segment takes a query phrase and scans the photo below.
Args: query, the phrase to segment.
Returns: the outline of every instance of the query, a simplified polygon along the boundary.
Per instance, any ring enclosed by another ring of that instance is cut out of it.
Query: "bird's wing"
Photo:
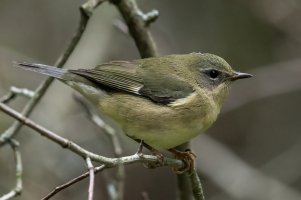
[[[101,87],[105,87],[112,90],[116,90],[120,92],[125,92],[146,97],[154,102],[162,104],[169,104],[175,101],[186,97],[193,93],[193,89],[191,85],[181,80],[177,76],[173,76],[169,74],[160,74],[159,65],[157,70],[150,70],[148,71],[147,67],[144,67],[144,73],[138,73],[139,68],[139,64],[128,62],[118,61],[116,62],[112,62],[100,65],[93,69],[87,69],[69,70],[69,72],[82,76],[96,83],[101,85]]]
[[[139,95],[138,90],[143,87],[143,80],[137,76],[136,71],[137,66],[129,62],[123,61],[119,61],[117,62],[113,62],[107,63],[100,65],[93,69],[85,69],[69,70],[69,72],[82,76],[100,85],[109,89],[117,90],[125,92],[132,93]]]

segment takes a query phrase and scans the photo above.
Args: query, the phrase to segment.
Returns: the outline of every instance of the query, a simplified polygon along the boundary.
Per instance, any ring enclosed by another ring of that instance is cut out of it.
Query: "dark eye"
[[[208,76],[209,74],[210,78],[214,79],[218,77],[220,73],[219,71],[215,70],[212,70],[208,71]]]

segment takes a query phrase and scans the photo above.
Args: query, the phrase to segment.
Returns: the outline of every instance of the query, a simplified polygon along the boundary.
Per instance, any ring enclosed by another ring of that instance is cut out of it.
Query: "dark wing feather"
[[[144,85],[139,91],[140,95],[146,96],[156,102],[163,104],[168,104],[179,99],[185,98],[186,97],[190,95],[194,91],[192,86],[178,78],[179,77],[163,74],[165,75],[159,76],[161,77],[156,79],[154,78],[146,78],[144,81]]]
[[[184,98],[190,95],[193,91],[192,86],[181,80],[176,76],[172,76],[168,74],[161,74],[159,70],[160,70],[160,66],[158,66],[158,70],[149,70],[145,65],[143,69],[143,73],[138,73],[139,65],[135,63],[119,61],[116,61],[97,66],[95,69],[87,69],[69,70],[69,72],[82,76],[96,83],[111,89],[134,94],[146,97],[153,101],[157,103],[164,104],[168,104],[178,99]]]

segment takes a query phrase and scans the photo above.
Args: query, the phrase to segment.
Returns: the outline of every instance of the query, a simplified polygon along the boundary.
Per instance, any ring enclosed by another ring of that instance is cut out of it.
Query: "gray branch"
[[[4,195],[0,197],[0,200],[7,200],[17,196],[21,194],[23,188],[22,183],[22,178],[23,170],[22,163],[21,154],[18,148],[19,148],[19,143],[15,140],[10,140],[10,145],[14,152],[15,162],[16,180],[16,184],[14,188],[11,191]]]
[[[137,7],[136,1],[132,0],[110,0],[110,2],[111,2],[116,6],[123,17],[127,25],[128,25],[129,31],[134,40],[137,47],[142,58],[153,57],[157,56],[157,49],[152,37],[147,27],[151,22],[155,21],[155,20],[158,16],[158,11],[156,11],[156,14],[153,10],[150,14],[143,14],[141,10]]]
[[[93,200],[94,188],[94,179],[95,181],[94,174],[94,167],[92,163],[90,158],[88,157],[87,156],[86,161],[89,172],[89,178],[90,176],[89,184],[88,195],[89,193],[88,198],[88,200]]]

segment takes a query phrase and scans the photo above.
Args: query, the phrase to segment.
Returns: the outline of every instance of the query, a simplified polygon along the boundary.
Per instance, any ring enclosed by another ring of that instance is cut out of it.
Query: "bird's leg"
[[[140,143],[139,140],[134,140],[138,142],[139,142],[138,150],[137,150],[136,154],[140,156],[141,154],[142,156],[143,144],[143,140],[140,140]]]
[[[187,171],[187,172],[191,173],[193,169],[195,164],[196,154],[191,151],[190,149],[186,149],[185,151],[181,151],[174,148],[167,150],[171,152],[175,155],[176,160],[177,159],[178,159],[182,160],[185,164],[185,167],[181,169],[177,169],[173,168],[173,171],[178,174],[181,174]]]
[[[135,141],[139,142],[139,145],[138,150],[136,154],[141,155],[142,153],[142,151],[143,147],[147,148],[152,154],[158,158],[158,163],[154,164],[150,164],[144,165],[148,168],[155,168],[159,166],[162,166],[164,162],[164,155],[160,152],[147,144],[142,140],[139,140],[135,139]]]

